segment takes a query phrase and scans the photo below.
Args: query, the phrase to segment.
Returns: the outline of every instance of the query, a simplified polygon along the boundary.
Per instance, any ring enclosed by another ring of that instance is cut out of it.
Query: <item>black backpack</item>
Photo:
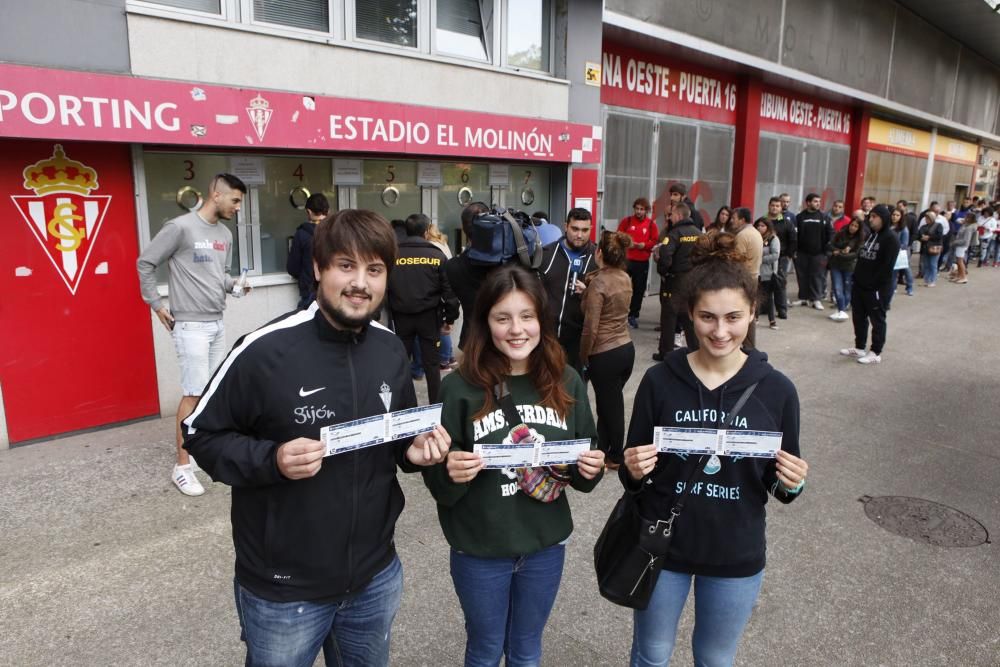
[[[505,264],[516,258],[525,267],[531,269],[539,269],[542,259],[542,247],[538,233],[529,216],[523,212],[506,209],[496,209],[479,215],[473,220],[470,236],[470,246],[467,252],[470,261],[477,265],[496,266]]]

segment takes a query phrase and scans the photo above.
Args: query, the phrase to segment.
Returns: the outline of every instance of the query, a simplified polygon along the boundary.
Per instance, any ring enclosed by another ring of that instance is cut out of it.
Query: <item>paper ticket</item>
[[[440,422],[442,404],[438,403],[364,418],[321,428],[320,438],[326,447],[325,457],[411,437],[433,430]]]
[[[567,465],[576,463],[581,452],[591,449],[591,439],[577,439],[573,440],[533,443],[505,444],[475,444],[473,452],[483,457],[485,469],[549,466],[547,465]]]
[[[736,456],[766,458],[775,458],[777,451],[781,449],[782,432],[753,431],[745,430],[728,430],[725,437],[724,454],[730,456]]]
[[[701,429],[666,427],[654,427],[654,443],[658,452],[684,454],[711,454],[729,456],[768,458],[775,458],[777,451],[781,448],[782,432],[715,429]]]
[[[486,469],[532,467],[534,463],[536,446],[532,442],[522,444],[475,444],[473,451],[482,458]]]
[[[722,443],[725,432],[717,429],[702,429],[667,427],[654,427],[654,443],[658,452],[667,453],[690,454],[722,454]]]

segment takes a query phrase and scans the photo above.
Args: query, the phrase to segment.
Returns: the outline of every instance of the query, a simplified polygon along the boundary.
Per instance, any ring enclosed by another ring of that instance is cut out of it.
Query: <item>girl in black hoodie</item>
[[[692,642],[695,664],[730,665],[760,589],[765,559],[765,505],[770,494],[783,503],[791,503],[802,490],[808,467],[799,456],[799,404],[796,389],[789,379],[768,364],[766,353],[742,348],[756,305],[757,285],[744,267],[731,233],[702,236],[691,255],[695,265],[686,301],[700,347],[697,351],[677,350],[647,371],[637,391],[620,476],[627,490],[637,493],[639,512],[647,518],[666,518],[685,489],[685,481],[695,467],[704,466],[692,479],[682,512],[673,523],[675,533],[647,609],[635,612],[631,666],[668,665],[676,636],[677,624],[694,578],[695,600],[695,630]],[[778,431],[784,435],[777,459],[659,454],[652,443],[654,427],[723,428],[740,396],[754,383],[758,384],[731,426],[732,430]]]

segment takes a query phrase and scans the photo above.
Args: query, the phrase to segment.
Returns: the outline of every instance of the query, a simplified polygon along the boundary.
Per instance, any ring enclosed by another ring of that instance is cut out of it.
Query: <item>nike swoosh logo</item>
[[[300,397],[306,397],[316,393],[325,389],[327,387],[322,387],[315,389],[307,391],[302,387],[300,387],[299,394]]]

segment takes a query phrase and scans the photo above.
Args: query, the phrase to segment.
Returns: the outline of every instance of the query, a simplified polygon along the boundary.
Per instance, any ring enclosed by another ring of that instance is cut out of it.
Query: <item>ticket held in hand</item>
[[[368,417],[321,428],[320,437],[326,448],[324,457],[413,437],[434,430],[441,422],[441,403],[431,405],[416,407],[385,414]]]

